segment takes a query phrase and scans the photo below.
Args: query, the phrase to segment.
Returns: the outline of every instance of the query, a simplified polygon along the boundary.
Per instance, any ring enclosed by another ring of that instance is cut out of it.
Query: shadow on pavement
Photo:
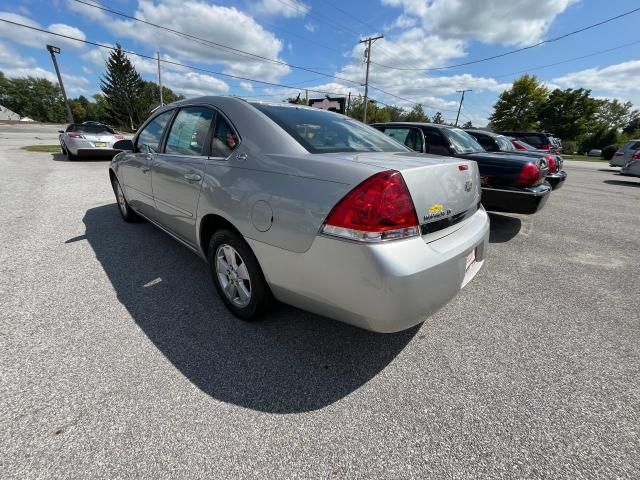
[[[616,173],[620,171],[620,168],[618,167],[613,167],[609,168],[604,168],[598,169],[598,171],[603,172],[607,172]]]
[[[85,235],[113,286],[120,301],[147,336],[177,369],[204,392],[219,400],[261,411],[280,413],[302,412],[322,408],[344,397],[370,380],[395,358],[416,334],[420,326],[395,334],[376,334],[283,305],[261,321],[242,322],[229,313],[215,292],[207,265],[200,258],[148,223],[126,224],[121,219],[114,204],[89,209],[83,218],[86,228]],[[69,239],[66,243],[83,240],[82,236]]]
[[[629,186],[640,187],[640,182],[636,181],[613,180],[612,180],[604,180],[604,183],[611,185],[624,186]]]
[[[55,161],[59,161],[72,163],[95,162],[102,162],[111,161],[113,155],[84,156],[76,160],[70,161],[67,156],[61,153],[53,153],[51,158]]]
[[[522,224],[521,220],[519,218],[506,215],[488,212],[490,219],[490,235],[489,239],[490,243],[504,243],[509,241],[515,237],[520,232]]]

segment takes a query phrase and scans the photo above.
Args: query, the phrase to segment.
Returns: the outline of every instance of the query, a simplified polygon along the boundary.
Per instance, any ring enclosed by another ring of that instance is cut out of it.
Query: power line
[[[205,39],[191,34],[153,23],[125,13],[82,0],[74,0],[75,2],[98,9],[166,31],[191,40],[209,47],[216,47],[229,50],[229,53],[243,57],[252,57],[258,60],[281,65],[296,69],[305,71],[326,77],[350,83],[359,86],[359,82],[325,73],[306,67],[292,64],[276,59],[270,58],[243,50]]]
[[[502,78],[522,73],[526,73],[530,71],[543,69],[587,58],[611,52],[619,49],[628,47],[640,43],[640,40],[628,43],[607,49],[576,57],[553,63],[534,67],[524,70],[501,75],[493,76],[493,78]]]
[[[424,68],[417,68],[395,67],[372,62],[376,65],[385,68],[403,71],[431,71],[442,70],[461,67],[488,61],[514,54],[520,52],[535,48],[539,46],[559,41],[568,37],[594,28],[619,19],[640,11],[640,7],[636,8],[605,20],[589,25],[580,29],[569,32],[550,39],[541,41],[537,43],[499,54],[480,59],[470,61],[458,64],[438,67]]]
[[[266,85],[277,87],[287,88],[295,90],[301,90],[301,88],[288,85],[260,80],[242,76],[225,73],[206,69],[165,59],[160,59],[160,62],[171,65],[187,68],[193,70],[220,76],[232,78],[238,80],[243,80]],[[87,44],[114,51],[117,50],[115,47],[74,37],[67,35],[49,31],[44,29],[11,21],[0,17],[0,21],[17,26],[59,37]],[[122,49],[124,53],[155,61],[157,61],[157,57],[143,54],[130,50]],[[343,95],[339,93],[329,91],[306,88],[308,90],[313,92],[325,94]]]

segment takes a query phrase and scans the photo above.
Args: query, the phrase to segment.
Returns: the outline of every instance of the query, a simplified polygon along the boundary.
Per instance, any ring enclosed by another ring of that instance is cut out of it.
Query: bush
[[[574,154],[578,151],[578,143],[575,141],[564,141],[562,145],[562,152],[569,155]]]
[[[593,149],[603,149],[607,146],[619,143],[619,135],[616,129],[608,129],[602,128],[583,139],[580,146],[581,151],[587,152]]]
[[[619,147],[618,145],[609,145],[602,149],[602,153],[601,156],[606,160],[611,160],[615,154]]]

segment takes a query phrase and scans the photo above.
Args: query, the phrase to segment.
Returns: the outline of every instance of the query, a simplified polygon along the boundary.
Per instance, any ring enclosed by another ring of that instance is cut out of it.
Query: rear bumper
[[[258,259],[276,299],[303,309],[377,332],[389,333],[404,330],[420,323],[450,300],[473,278],[483,265],[487,249],[489,233],[489,218],[482,207],[455,231],[447,236],[427,243],[420,237],[379,244],[363,244],[322,236],[317,237],[307,252],[295,253],[252,240],[247,239]],[[476,248],[476,262],[466,271],[466,256]]]
[[[85,156],[89,156],[111,158],[122,151],[120,150],[116,150],[109,148],[82,148],[78,149],[76,155],[80,157]]]
[[[629,162],[629,158],[626,158],[626,156],[621,156],[617,157],[613,156],[609,163],[609,166],[614,167],[623,167]]]
[[[486,188],[482,188],[482,203],[487,210],[501,212],[525,214],[532,214],[542,209],[548,198],[552,190],[550,185],[544,184],[535,187],[506,189]]]
[[[561,187],[564,183],[566,181],[567,175],[565,171],[561,171],[556,173],[547,175],[545,179],[551,185],[552,189],[557,189]]]

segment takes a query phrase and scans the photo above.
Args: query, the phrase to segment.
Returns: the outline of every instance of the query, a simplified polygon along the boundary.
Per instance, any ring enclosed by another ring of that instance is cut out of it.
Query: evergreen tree
[[[461,128],[464,129],[469,129],[473,128],[472,122],[469,120],[463,124]]]
[[[107,104],[107,109],[117,126],[128,127],[133,130],[146,118],[142,101],[144,85],[140,75],[122,49],[120,44],[116,44],[116,49],[112,51],[106,62],[106,71],[100,82],[102,91]]]
[[[404,116],[403,121],[412,122],[421,122],[428,123],[431,121],[426,113],[425,113],[421,104],[417,104]]]

